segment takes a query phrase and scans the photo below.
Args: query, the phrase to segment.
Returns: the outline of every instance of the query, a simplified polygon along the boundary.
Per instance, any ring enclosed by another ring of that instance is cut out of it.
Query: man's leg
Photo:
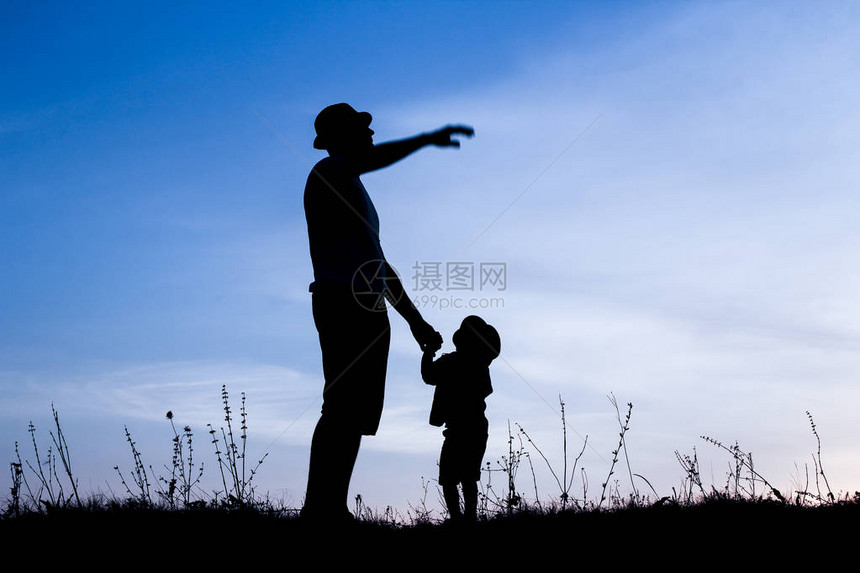
[[[359,449],[362,435],[373,435],[376,431],[382,409],[390,332],[387,313],[369,311],[359,306],[353,298],[329,297],[315,292],[313,300],[314,321],[319,333],[325,383],[322,412],[312,439],[307,491],[303,516],[319,512],[345,517],[349,515],[347,500],[350,480]]]
[[[323,413],[318,422],[312,438],[307,490],[302,514],[309,517],[319,515],[335,518],[348,516],[347,500],[349,484],[361,441],[361,433],[344,427]]]

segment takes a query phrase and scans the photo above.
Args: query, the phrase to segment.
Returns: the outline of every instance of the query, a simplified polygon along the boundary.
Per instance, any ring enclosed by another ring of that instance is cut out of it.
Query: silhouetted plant
[[[71,458],[67,442],[59,421],[59,415],[52,403],[51,408],[53,417],[55,424],[56,436],[53,431],[49,432],[69,482],[72,493],[70,497],[74,498],[76,505],[81,506],[81,501],[78,492],[78,487],[77,480],[73,475],[71,464]]]
[[[12,483],[10,490],[13,506],[16,513],[22,509],[22,485],[27,491],[28,503],[24,502],[31,510],[39,511],[43,508],[49,510],[81,505],[77,480],[73,475],[69,448],[59,420],[59,416],[52,403],[51,407],[55,429],[49,431],[52,444],[48,446],[44,459],[40,452],[36,437],[36,428],[31,420],[28,425],[36,465],[27,460],[22,461],[17,441],[15,444],[16,461],[11,463]],[[39,485],[31,486],[26,476],[25,465],[30,471]],[[64,481],[69,485],[64,487]],[[65,480],[60,475],[65,475]],[[66,487],[70,490],[67,494]]]
[[[479,482],[478,501],[478,516],[485,519],[500,511],[510,516],[514,511],[523,507],[524,496],[517,492],[516,477],[523,457],[528,457],[528,453],[524,447],[521,436],[512,434],[510,422],[508,420],[508,453],[496,460],[495,466],[488,460],[480,470],[486,474],[486,484]],[[493,485],[492,478],[494,473],[502,473],[506,479],[504,493],[498,494]],[[515,448],[515,443],[520,444]]]
[[[357,494],[354,499],[354,517],[362,521],[379,525],[397,528],[404,526],[404,520],[398,511],[393,507],[389,505],[381,512],[372,509],[364,503],[361,494]],[[414,526],[420,521],[411,521]],[[429,520],[420,523],[429,523]]]
[[[264,454],[254,467],[247,471],[246,462],[247,428],[247,413],[245,407],[245,393],[241,393],[240,420],[241,433],[238,445],[234,437],[232,412],[226,385],[222,385],[222,399],[227,429],[221,427],[221,441],[211,424],[207,424],[215,448],[215,452],[222,479],[224,497],[222,504],[233,507],[243,507],[254,501],[254,491],[252,485],[253,478],[268,454]],[[225,450],[221,451],[222,441]]]
[[[555,470],[547,457],[521,425],[517,424],[520,432],[537,452],[544,461],[547,467],[558,486],[561,509],[564,510],[571,501],[577,507],[581,506],[575,498],[571,498],[570,493],[576,472],[576,467],[584,452],[588,442],[588,435],[584,438],[581,450],[574,460],[573,465],[568,474],[568,466],[567,427],[564,401],[559,394],[560,415],[562,430],[562,455],[563,465],[560,477]],[[536,479],[535,477],[535,498],[538,499]],[[539,509],[541,504],[537,501]]]
[[[173,454],[170,468],[164,467],[170,471],[170,477],[159,476],[159,480],[167,486],[167,490],[160,493],[170,508],[174,508],[178,500],[184,508],[198,502],[192,500],[192,491],[202,478],[204,467],[202,462],[195,468],[193,453],[193,434],[190,426],[184,425],[181,435],[177,430],[173,420],[174,416],[172,411],[168,411],[166,417],[169,421],[174,434],[172,439],[173,447]]]
[[[441,502],[444,508],[444,500],[438,484],[438,480],[427,480],[423,477],[421,478],[422,496],[416,506],[408,501],[407,517],[409,523],[416,524],[428,524],[434,522],[433,514],[433,510],[428,508],[427,499],[431,482],[435,482],[437,492],[440,497]]]
[[[522,497],[516,490],[516,477],[521,460],[525,453],[521,438],[519,438],[519,448],[514,447],[515,438],[511,430],[510,422],[508,422],[508,432],[509,436],[508,443],[509,448],[507,456],[503,455],[496,463],[498,468],[493,469],[488,462],[487,467],[483,469],[487,475],[486,489],[478,495],[483,495],[483,503],[486,513],[490,511],[487,503],[492,503],[496,508],[505,512],[509,515],[521,505]],[[493,472],[501,472],[507,477],[505,492],[500,498],[493,489],[491,477]]]
[[[21,494],[24,474],[22,465],[18,451],[18,444],[16,441],[15,446],[15,450],[18,462],[10,462],[11,483],[10,488],[10,499],[4,511],[5,515],[15,516],[19,515],[21,511]]]
[[[127,426],[124,426],[126,440],[130,447],[133,461],[133,468],[130,474],[130,478],[135,489],[133,492],[132,487],[128,482],[120,469],[118,465],[113,467],[119,476],[122,484],[131,498],[141,505],[148,506],[152,506],[153,502],[148,473],[136,444]]]
[[[685,476],[681,486],[681,494],[679,497],[676,492],[675,502],[682,502],[687,505],[691,504],[694,499],[694,488],[698,489],[703,500],[706,496],[700,474],[697,453],[694,446],[692,456],[686,454],[682,455],[676,450],[675,455],[685,473]]]
[[[615,397],[610,394],[609,400],[615,408],[620,428],[618,446],[613,452],[613,459],[606,480],[602,483],[601,497],[596,503],[588,500],[588,476],[584,468],[579,468],[583,497],[579,500],[571,494],[579,463],[588,444],[588,436],[584,436],[582,446],[571,464],[569,458],[566,413],[563,398],[559,395],[562,438],[562,465],[558,471],[549,458],[520,424],[516,424],[519,448],[514,448],[514,436],[509,427],[508,454],[499,458],[496,469],[488,462],[483,470],[487,475],[487,485],[482,487],[482,499],[488,512],[495,510],[511,514],[515,508],[522,510],[533,508],[538,511],[562,511],[572,508],[578,510],[599,510],[608,499],[609,508],[620,505],[641,504],[648,500],[639,493],[634,483],[634,477],[638,477],[646,483],[659,499],[657,492],[645,477],[632,472],[627,450],[625,437],[628,430],[633,405],[629,402],[626,416],[622,419]],[[558,501],[552,501],[545,509],[538,494],[537,479],[529,450],[523,445],[523,438],[540,456],[558,487],[559,492]],[[516,479],[519,467],[524,458],[529,463],[535,494],[534,500],[528,500],[517,490]],[[628,496],[621,494],[619,480],[612,480],[614,469],[623,450],[633,492]],[[509,482],[504,498],[494,494],[491,477],[494,472],[503,472]]]
[[[115,466],[129,497],[124,501],[92,497],[82,500],[73,474],[69,447],[56,410],[52,407],[55,429],[49,432],[51,440],[46,452],[38,443],[35,426],[31,421],[28,428],[35,458],[23,461],[16,441],[14,459],[10,464],[10,497],[0,513],[1,518],[14,518],[29,512],[50,512],[67,508],[94,510],[106,508],[160,510],[208,505],[206,501],[195,501],[193,492],[201,480],[204,464],[196,462],[191,426],[183,426],[180,432],[170,411],[167,416],[173,431],[173,456],[166,475],[160,476],[143,463],[141,453],[127,426],[124,431],[132,454],[133,468],[127,477]],[[495,465],[486,462],[486,487],[481,485],[479,513],[482,520],[521,514],[549,515],[557,511],[619,510],[641,505],[642,499],[636,487],[628,495],[614,474],[623,451],[631,483],[635,477],[649,482],[631,470],[626,441],[632,410],[630,402],[624,416],[611,395],[620,428],[618,445],[598,500],[588,501],[588,475],[578,464],[589,441],[587,436],[571,467],[568,462],[567,426],[564,403],[560,395],[563,464],[560,472],[520,425],[515,434],[508,423],[508,450]],[[213,507],[235,508],[240,507],[275,516],[294,515],[296,511],[255,496],[252,481],[265,455],[252,468],[246,466],[247,416],[243,392],[237,429],[226,386],[221,386],[226,425],[220,428],[220,434],[209,424],[222,478],[223,491],[215,491]],[[701,436],[705,440],[730,454],[731,460],[725,489],[706,488],[700,472],[698,454],[695,446],[691,455],[675,454],[685,474],[679,493],[672,488],[674,496],[659,498],[658,505],[670,499],[677,504],[688,506],[715,501],[786,503],[785,497],[755,469],[752,454],[741,450],[738,444],[726,445],[712,438]],[[809,467],[805,486],[794,491],[794,506],[860,504],[860,493],[834,495],[823,467],[820,436],[811,414],[806,412],[817,446],[812,455],[815,473],[814,484],[810,487]],[[360,495],[356,497],[355,516],[363,521],[398,528],[405,526],[436,523],[435,517],[426,502],[433,480],[422,480],[423,495],[418,504],[410,504],[405,516],[389,505],[380,512],[367,507]],[[560,498],[544,506],[539,498],[532,451],[540,455],[559,488]],[[519,469],[524,460],[529,463],[535,495],[534,501],[526,498],[517,485]],[[577,468],[581,474],[582,500],[577,500],[571,493]],[[493,473],[503,473],[506,482],[497,495],[493,488]],[[759,495],[759,483],[765,485],[767,496]]]
[[[34,505],[37,512],[41,507],[33,493],[27,480],[23,462],[20,455],[18,442],[16,440],[14,447],[16,461],[10,462],[10,471],[12,479],[10,489],[11,497],[7,506],[4,511],[4,514],[18,516],[21,512],[33,510]],[[28,494],[25,498],[22,491],[25,487]]]
[[[817,452],[813,456],[813,461],[815,468],[815,481],[819,499],[823,499],[819,481],[819,476],[823,479],[827,490],[827,497],[831,502],[835,501],[835,497],[831,489],[823,468],[821,457],[821,440],[811,413],[808,410],[806,413],[810,423],[813,434],[815,436],[817,443]]]
[[[625,440],[625,435],[629,428],[629,422],[632,411],[632,403],[627,404],[628,408],[627,413],[623,422],[614,395],[610,395],[610,401],[615,408],[620,426],[619,439],[619,444],[612,453],[613,457],[607,477],[605,481],[602,485],[602,490],[600,499],[597,505],[598,510],[606,499],[607,487],[614,472],[615,465],[617,464],[619,457],[619,453],[623,447],[629,470],[629,459],[627,459]],[[635,486],[633,483],[631,471],[631,485],[636,493]],[[635,494],[638,498],[638,493]]]
[[[816,425],[810,412],[808,410],[806,414],[817,443],[817,450],[812,455],[812,459],[814,471],[815,492],[811,492],[809,486],[809,477],[808,464],[805,465],[805,484],[795,492],[795,505],[804,505],[808,503],[817,504],[832,504],[841,502],[832,491],[824,470],[821,455],[821,442]],[[822,493],[820,479],[824,479],[824,484],[827,490],[826,495]]]
[[[726,491],[735,497],[741,497],[745,494],[751,498],[756,500],[755,485],[756,481],[761,481],[771,492],[778,500],[785,502],[785,498],[782,496],[781,492],[768,482],[761,474],[755,471],[751,453],[747,453],[741,450],[737,442],[734,445],[726,446],[717,440],[706,436],[701,436],[702,439],[728,452],[732,456],[735,466],[729,473],[729,479],[735,483],[731,492],[728,483]],[[746,481],[750,485],[750,489],[744,488],[741,484],[742,481]],[[749,475],[746,478],[742,476],[745,467]]]

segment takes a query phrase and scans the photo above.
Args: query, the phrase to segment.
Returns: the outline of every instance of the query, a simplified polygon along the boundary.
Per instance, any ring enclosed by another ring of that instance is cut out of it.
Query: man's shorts
[[[383,408],[385,380],[390,340],[390,324],[386,310],[370,310],[357,302],[351,292],[323,292],[312,293],[312,302],[314,321],[319,334],[325,382],[322,412],[329,420],[348,429],[357,430],[364,435],[374,435],[378,428]]]

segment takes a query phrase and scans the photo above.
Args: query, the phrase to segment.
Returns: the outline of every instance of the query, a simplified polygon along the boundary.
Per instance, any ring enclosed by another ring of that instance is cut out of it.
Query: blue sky
[[[0,267],[0,385],[0,458],[12,460],[15,440],[25,446],[29,419],[47,436],[52,401],[64,419],[81,483],[94,491],[119,490],[113,465],[131,465],[122,425],[128,425],[154,467],[169,462],[170,435],[164,412],[193,427],[206,455],[205,423],[220,424],[220,387],[247,393],[252,451],[270,452],[258,476],[260,487],[299,504],[321,388],[321,368],[306,286],[312,277],[300,195],[310,166],[323,155],[311,147],[314,115],[325,105],[343,100],[373,114],[377,142],[407,136],[455,122],[473,125],[477,135],[459,150],[428,149],[364,180],[379,210],[386,254],[411,286],[414,262],[505,262],[508,284],[506,291],[466,293],[464,300],[502,300],[478,312],[500,330],[504,352],[492,371],[490,461],[506,451],[507,421],[521,423],[545,449],[559,452],[558,394],[564,395],[569,424],[590,442],[584,459],[593,488],[603,480],[617,435],[608,393],[634,405],[629,447],[632,467],[665,494],[682,479],[674,452],[698,451],[705,476],[721,485],[728,460],[698,436],[705,434],[753,451],[758,469],[782,489],[791,489],[816,447],[805,412],[816,417],[830,484],[848,491],[860,480],[855,428],[860,317],[857,214],[858,74],[857,6],[851,3],[733,2],[492,2],[258,3],[252,8],[212,4],[8,3],[0,11]],[[420,477],[433,478],[441,435],[426,423],[432,393],[418,378],[419,355],[405,325],[395,317],[386,408],[379,435],[364,441],[352,488],[374,505],[404,507],[421,496]],[[449,340],[466,311],[424,304],[425,317]]]

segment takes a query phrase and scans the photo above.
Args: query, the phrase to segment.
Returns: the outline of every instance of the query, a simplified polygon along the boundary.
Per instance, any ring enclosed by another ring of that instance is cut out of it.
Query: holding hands
[[[419,318],[410,323],[410,329],[416,341],[424,352],[434,352],[440,349],[442,345],[442,337],[440,333],[434,330],[432,326],[421,318]]]

